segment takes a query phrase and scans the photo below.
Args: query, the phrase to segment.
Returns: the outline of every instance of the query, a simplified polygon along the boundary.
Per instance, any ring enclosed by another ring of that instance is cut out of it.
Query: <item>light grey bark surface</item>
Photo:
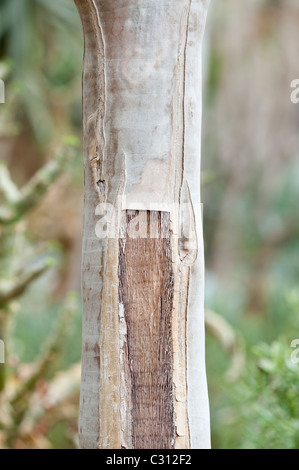
[[[132,448],[141,442],[134,434],[134,416],[148,418],[153,429],[148,438],[152,448],[158,448],[161,440],[154,431],[153,420],[159,421],[159,415],[169,397],[162,398],[155,411],[151,409],[150,398],[156,396],[159,384],[149,378],[155,373],[146,362],[146,357],[131,357],[138,341],[127,328],[136,328],[135,320],[145,305],[137,305],[145,292],[144,302],[148,304],[148,326],[156,314],[163,319],[171,301],[170,356],[165,357],[165,368],[171,370],[171,406],[165,420],[173,420],[174,435],[169,437],[169,448],[210,448],[209,411],[205,369],[204,330],[204,268],[200,187],[201,71],[201,51],[208,0],[75,0],[82,20],[85,44],[83,86],[85,193],[82,275],[83,310],[83,347],[79,431],[81,448]],[[136,291],[137,278],[128,277],[123,288],[128,299],[135,292],[136,303],[133,317],[120,297],[120,263],[126,258],[126,272],[131,272],[130,262],[136,262],[136,272],[142,272],[142,257],[120,257],[120,246],[126,246],[126,237],[143,238],[141,217],[146,213],[150,219],[150,227],[155,217],[168,222],[169,243],[142,243],[135,245],[154,250],[152,258],[156,268],[149,270],[153,289],[141,284]],[[171,280],[171,293],[161,294],[161,311],[156,312],[157,285],[162,270],[164,282]],[[134,404],[136,387],[142,373],[142,385],[149,399]],[[121,227],[124,214],[133,214],[133,226]],[[154,355],[155,335],[149,327],[147,333]],[[166,259],[170,247],[171,267]],[[156,250],[162,250],[160,262]],[[124,245],[119,244],[119,238],[124,239]],[[157,357],[153,357],[151,363],[155,364]]]

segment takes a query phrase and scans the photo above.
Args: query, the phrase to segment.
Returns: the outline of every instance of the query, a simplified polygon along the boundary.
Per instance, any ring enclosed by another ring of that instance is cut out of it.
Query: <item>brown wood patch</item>
[[[125,360],[128,366],[123,368],[129,376],[125,382],[131,386],[129,391],[130,398],[128,405],[130,409],[129,417],[133,448],[162,449],[170,449],[174,447],[175,434],[172,353],[172,335],[171,326],[174,282],[172,264],[170,232],[170,213],[154,211],[127,211],[123,213],[119,246],[119,301],[123,308],[127,332]]]

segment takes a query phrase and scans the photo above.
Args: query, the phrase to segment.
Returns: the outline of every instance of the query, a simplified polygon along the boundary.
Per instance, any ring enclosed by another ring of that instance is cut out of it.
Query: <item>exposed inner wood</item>
[[[124,316],[126,324],[126,338],[125,359],[128,365],[125,369],[130,376],[126,379],[130,387],[129,418],[131,422],[132,444],[133,448],[162,449],[170,449],[174,447],[175,431],[173,381],[173,365],[171,320],[172,316],[174,281],[171,254],[170,223],[170,216],[168,212],[148,211],[127,211],[123,213],[119,243],[119,300]]]

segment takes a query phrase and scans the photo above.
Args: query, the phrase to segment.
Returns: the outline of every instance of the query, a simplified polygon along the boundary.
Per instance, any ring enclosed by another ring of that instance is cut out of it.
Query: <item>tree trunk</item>
[[[200,181],[201,75],[201,48],[208,0],[76,0],[83,25],[85,44],[83,83],[84,154],[85,164],[85,199],[82,276],[83,306],[83,345],[79,433],[81,448],[136,449],[209,448],[209,415],[204,356],[204,279]]]

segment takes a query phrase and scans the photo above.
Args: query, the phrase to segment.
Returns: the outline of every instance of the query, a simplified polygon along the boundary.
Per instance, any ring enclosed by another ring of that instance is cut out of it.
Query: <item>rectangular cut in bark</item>
[[[170,214],[165,212],[135,211],[126,211],[123,216],[121,227],[122,235],[119,242],[119,299],[126,326],[125,350],[124,359],[127,363],[125,382],[128,387],[129,401],[121,405],[129,409],[128,418],[131,422],[133,448],[171,449],[174,445],[175,438],[172,336],[172,313],[174,284],[170,232]],[[134,218],[138,218],[138,232],[134,233]]]
[[[85,45],[83,80],[83,118],[85,185],[82,275],[83,320],[82,375],[79,428],[80,445],[84,448],[206,448],[210,446],[209,413],[204,354],[204,282],[200,187],[201,67],[201,45],[209,0],[75,0],[82,21]]]

